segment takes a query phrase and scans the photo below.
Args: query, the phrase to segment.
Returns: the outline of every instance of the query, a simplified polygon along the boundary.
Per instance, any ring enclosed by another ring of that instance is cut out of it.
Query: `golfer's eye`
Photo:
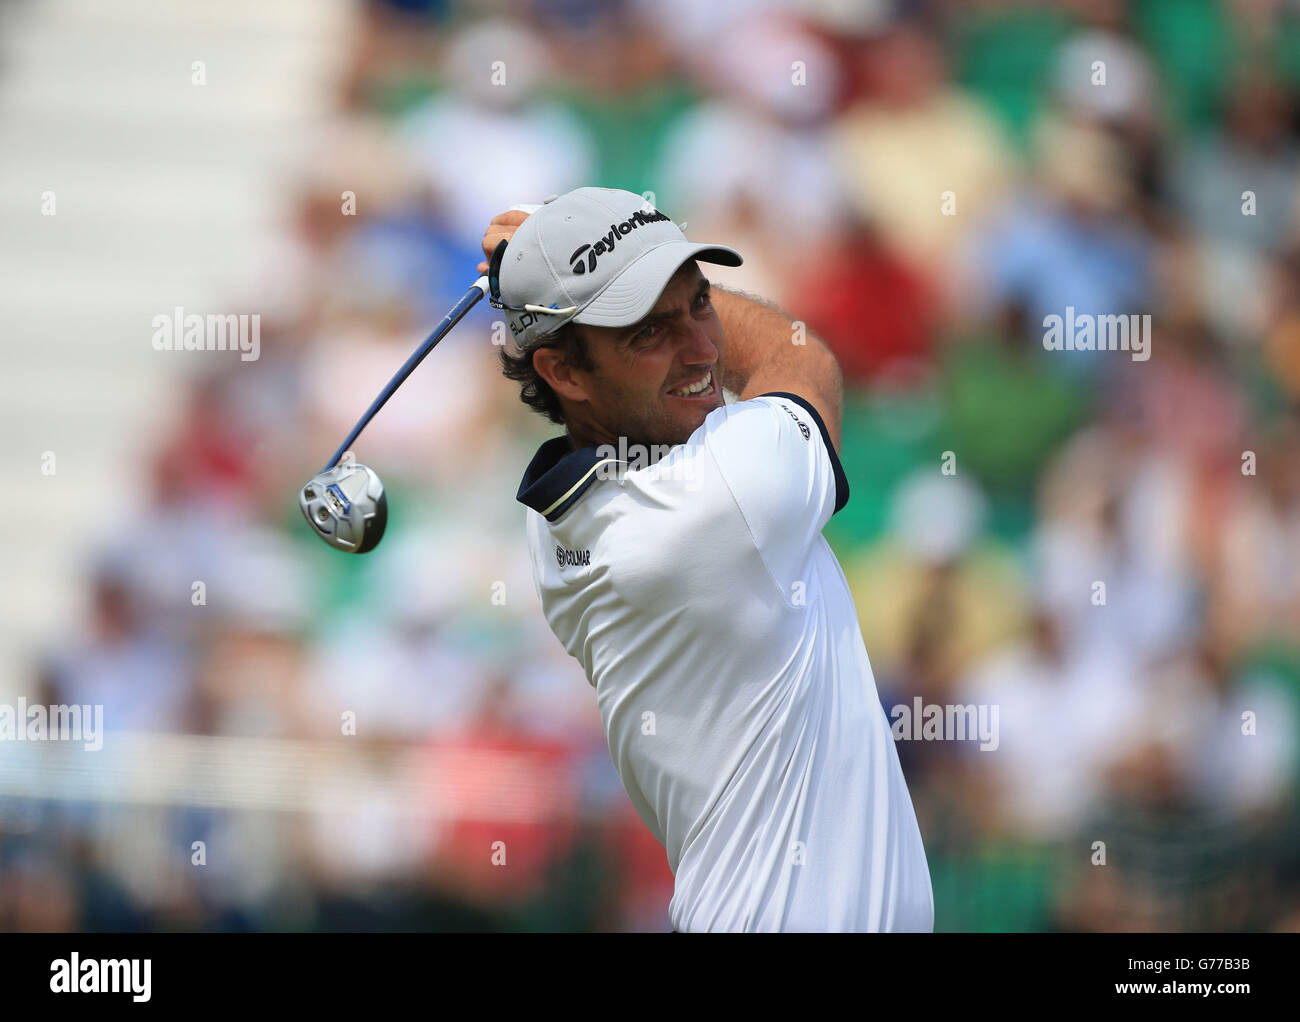
[[[640,344],[655,340],[658,336],[661,329],[661,325],[657,323],[652,323],[644,327],[635,334],[631,339],[633,343]]]
[[[695,302],[696,309],[708,309],[711,305],[711,295],[709,291],[705,291],[696,296]]]

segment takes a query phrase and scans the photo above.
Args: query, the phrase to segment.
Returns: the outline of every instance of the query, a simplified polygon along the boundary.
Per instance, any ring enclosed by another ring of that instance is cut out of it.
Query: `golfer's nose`
[[[679,355],[683,363],[690,365],[697,364],[706,365],[711,364],[717,360],[719,353],[704,324],[693,319],[687,318]]]

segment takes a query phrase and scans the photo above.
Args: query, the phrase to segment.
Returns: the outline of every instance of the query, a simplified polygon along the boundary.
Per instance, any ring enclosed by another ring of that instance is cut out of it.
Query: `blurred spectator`
[[[935,297],[925,278],[888,248],[869,225],[850,217],[827,228],[807,259],[793,273],[787,286],[787,306],[793,315],[807,322],[809,330],[828,344],[836,355],[847,383],[853,387],[867,387],[882,374],[903,387],[920,381],[931,367],[937,316],[933,306]]]
[[[1048,315],[1064,316],[1068,307],[1077,315],[1116,315],[1152,311],[1152,239],[1129,217],[1134,190],[1122,150],[1102,129],[1050,116],[1041,123],[1038,141],[1043,183],[1004,205],[974,243],[968,256],[978,268],[976,287],[984,286],[980,311],[986,315],[1008,302],[1025,306],[1031,324],[1042,326]],[[1052,363],[1065,372],[1100,375],[1106,356],[1095,352],[1057,351]]]
[[[1293,403],[1300,401],[1300,243],[1278,256],[1274,262],[1272,271],[1273,295],[1270,304],[1274,307],[1269,327],[1264,340],[1264,353],[1267,360],[1267,367],[1282,394]]]
[[[1279,81],[1256,69],[1241,73],[1225,99],[1226,111],[1221,129],[1213,129],[1194,141],[1181,156],[1174,179],[1175,196],[1203,244],[1200,263],[1202,272],[1197,284],[1205,296],[1206,308],[1216,327],[1232,340],[1259,335],[1271,280],[1265,260],[1268,254],[1296,237],[1300,218],[1300,149],[1288,134],[1293,111],[1290,98]]]
[[[928,272],[938,272],[951,245],[971,228],[1012,185],[1013,163],[1010,148],[997,122],[977,101],[950,83],[943,53],[933,38],[916,24],[904,23],[889,27],[865,46],[861,58],[867,68],[868,92],[834,127],[833,134],[850,199],[863,218],[877,226],[888,244],[915,261]]]
[[[546,49],[522,27],[511,22],[490,20],[469,25],[453,40],[445,56],[445,90],[403,116],[398,126],[398,138],[424,176],[436,199],[450,214],[453,234],[467,244],[478,240],[490,219],[508,205],[542,201],[547,195],[563,193],[591,181],[597,155],[583,125],[569,109],[537,94],[547,75]]]
[[[1036,331],[1020,305],[1008,304],[996,321],[981,335],[954,339],[944,353],[944,419],[940,437],[945,449],[960,450],[963,466],[975,473],[991,498],[1018,520],[1029,513],[1025,506],[1030,500],[1044,464],[1081,422],[1087,407],[1086,395],[1078,380],[1052,371],[1037,343]]]
[[[949,55],[956,65],[959,80],[998,116],[1021,148],[1028,145],[1030,129],[1050,96],[1047,88],[1058,50],[1072,23],[1062,4],[1008,3],[1000,1],[964,4],[951,9],[953,41]]]
[[[1239,642],[1270,638],[1294,640],[1300,633],[1300,427],[1292,420],[1279,425],[1257,455],[1257,475],[1242,477],[1222,529],[1216,569],[1218,581],[1217,625],[1222,634],[1237,637]]]
[[[1162,655],[1193,635],[1198,594],[1186,544],[1189,512],[1187,478],[1180,464],[1147,452],[1127,450],[1119,437],[1097,426],[1076,434],[1045,475],[1042,493],[1042,516],[1033,543],[1041,606],[1056,617],[1068,647],[1107,647],[1137,660]]]
[[[1180,160],[1176,182],[1177,195],[1194,231],[1213,245],[1243,247],[1259,254],[1276,248],[1294,233],[1300,211],[1300,151],[1290,133],[1292,106],[1290,96],[1279,81],[1258,69],[1243,70],[1225,97],[1225,111],[1221,128],[1212,129],[1193,141]],[[1253,212],[1246,215],[1244,191],[1254,193]]]
[[[965,475],[943,476],[936,467],[914,471],[894,493],[890,531],[874,544],[847,558],[844,567],[854,592],[864,638],[878,676],[899,672],[918,617],[925,613],[936,596],[935,587],[941,584],[951,610],[934,668],[944,676],[955,675],[1017,631],[1024,608],[1024,578],[1012,552],[983,536],[981,530],[988,505],[979,490]]]
[[[1061,839],[1073,833],[1098,805],[1106,772],[1142,729],[1140,690],[1135,689],[1134,667],[1113,649],[1086,646],[1070,647],[1052,615],[1041,611],[1035,613],[1026,639],[1003,646],[973,668],[963,685],[961,701],[987,704],[998,708],[999,745],[981,759],[996,779],[995,810],[1004,829],[1031,840]]]
[[[89,625],[48,658],[51,703],[103,706],[103,728],[112,731],[170,731],[185,729],[191,702],[192,668],[183,645],[171,637],[148,635],[142,627],[138,599],[122,577],[110,571],[92,580]]]
[[[593,148],[593,163],[585,183],[640,193],[654,192],[662,207],[681,217],[683,207],[674,202],[654,171],[661,163],[663,149],[682,117],[690,112],[700,97],[689,78],[680,76],[677,57],[664,41],[665,17],[661,10],[641,10],[626,0],[576,3],[566,0],[559,3],[536,3],[539,26],[548,42],[554,63],[554,95],[580,119]]]
[[[700,238],[735,228],[737,222],[756,236],[748,252],[758,243],[757,259],[784,267],[790,246],[807,247],[832,229],[841,210],[838,183],[824,129],[838,94],[840,74],[835,53],[808,30],[784,18],[748,20],[706,46],[698,45],[689,54],[698,76],[715,98],[701,103],[680,122],[666,142],[655,180],[666,207],[691,220]]]

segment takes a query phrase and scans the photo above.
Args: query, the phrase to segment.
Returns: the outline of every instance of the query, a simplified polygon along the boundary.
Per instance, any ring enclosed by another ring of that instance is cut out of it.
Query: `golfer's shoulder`
[[[637,525],[670,532],[683,528],[709,531],[718,536],[728,525],[754,538],[770,535],[794,524],[817,530],[847,498],[847,483],[815,410],[796,394],[769,394],[715,408],[684,443],[652,452],[648,464],[638,460],[640,449],[610,449],[597,459],[602,472],[617,481],[598,495],[594,504],[611,514],[631,517]]]
[[[769,393],[723,405],[708,416],[702,428],[704,441],[715,450],[724,449],[728,443],[741,443],[766,440],[777,444],[784,434],[798,433],[804,441],[811,435],[801,428],[799,411],[811,408],[806,400],[793,394]]]
[[[701,429],[700,441],[746,514],[778,521],[810,515],[822,523],[848,501],[848,483],[825,426],[812,403],[795,393],[774,392],[724,406],[710,415]]]
[[[797,394],[785,392],[772,392],[724,406],[710,415],[702,428],[702,442],[724,466],[734,468],[757,468],[764,474],[780,473],[784,470],[802,472],[810,466],[829,468],[833,474],[839,472],[839,460],[822,419],[812,402]]]
[[[700,495],[707,489],[705,482],[715,483],[725,500],[728,481],[747,475],[774,479],[772,459],[805,460],[812,430],[796,404],[767,396],[720,406],[709,413],[701,425],[683,443],[655,448],[624,448],[608,445],[597,450],[602,465],[612,466],[605,473],[618,475],[636,490],[667,495],[681,489]]]

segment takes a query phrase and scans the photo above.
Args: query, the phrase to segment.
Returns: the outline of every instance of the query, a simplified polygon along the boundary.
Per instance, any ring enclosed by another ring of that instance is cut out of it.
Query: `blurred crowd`
[[[29,697],[103,705],[110,730],[320,742],[365,751],[375,771],[437,770],[427,806],[257,808],[0,801],[0,928],[666,929],[671,880],[662,851],[628,806],[610,762],[590,686],[547,629],[533,590],[516,487],[533,449],[555,429],[526,410],[498,368],[496,312],[477,308],[400,391],[357,445],[388,486],[390,531],[376,553],[353,559],[324,547],[300,521],[294,487],[312,474],[401,361],[472,280],[485,223],[506,207],[592,183],[644,193],[696,239],[732,244],[746,263],[712,278],[774,299],[837,351],[847,383],[843,454],[853,498],[826,530],[852,584],[882,703],[996,706],[999,743],[898,741],[929,857],[939,930],[1300,930],[1300,5],[1282,0],[967,0],[963,3],[806,0],[526,0],[472,5],[434,0],[372,0],[360,6],[336,102],[282,196],[286,226],[274,246],[251,254],[241,308],[262,314],[261,359],[249,364],[208,352],[177,421],[159,430],[148,472],[150,500],[129,535],[94,552],[85,621],[37,659]],[[1150,314],[1152,353],[1044,350],[1044,316]],[[214,866],[191,866],[192,841],[207,841]]]

